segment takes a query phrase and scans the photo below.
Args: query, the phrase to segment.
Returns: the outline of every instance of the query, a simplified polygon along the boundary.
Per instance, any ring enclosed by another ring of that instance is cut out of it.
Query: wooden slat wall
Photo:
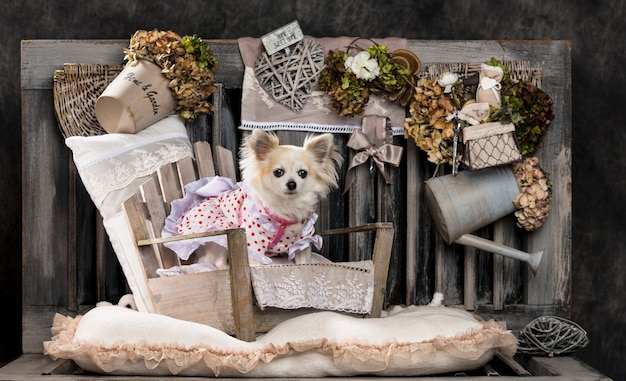
[[[547,223],[540,231],[530,234],[521,234],[514,228],[512,219],[504,220],[484,229],[480,233],[529,251],[543,249],[546,255],[535,277],[516,261],[480,251],[445,245],[438,237],[423,200],[422,182],[433,175],[434,167],[426,162],[424,155],[402,137],[396,137],[393,143],[406,147],[402,167],[390,169],[396,182],[388,187],[375,173],[371,178],[368,169],[360,169],[357,185],[347,198],[335,191],[320,207],[320,228],[324,229],[375,221],[392,221],[396,228],[388,285],[388,298],[391,303],[427,303],[435,291],[444,292],[447,305],[462,305],[478,312],[523,324],[535,316],[548,313],[567,315],[570,302],[571,232],[571,102],[570,47],[568,41],[444,41],[410,40],[407,46],[420,57],[424,68],[433,63],[482,62],[494,57],[501,60],[526,61],[543,70],[542,88],[553,98],[555,117],[542,149],[538,153],[542,167],[550,174],[554,184],[553,207]],[[112,297],[119,294],[121,272],[111,268],[114,257],[105,241],[97,245],[97,214],[71,166],[70,152],[63,142],[54,117],[52,93],[53,73],[67,62],[113,64],[122,64],[125,40],[34,40],[22,42],[21,85],[22,89],[23,257],[24,353],[38,353],[42,351],[41,342],[49,337],[49,328],[54,312],[69,314],[81,312],[85,300]],[[216,77],[223,85],[214,102],[217,107],[227,106],[226,92],[240,88],[243,77],[243,66],[235,40],[208,41],[221,64]],[[214,129],[209,118],[201,118],[189,129],[192,140],[207,139],[215,146],[221,144],[236,152],[241,134],[233,130],[237,123],[237,115],[220,114],[221,122],[233,127]],[[350,252],[353,258],[359,258],[372,238],[348,244],[336,236],[325,242],[325,253],[333,260],[344,259],[350,245],[359,249]],[[301,144],[305,133],[280,132],[279,136],[287,143]],[[336,142],[343,147],[347,165],[350,153],[345,146],[348,136],[336,136]],[[99,270],[94,274],[90,269],[95,261]]]

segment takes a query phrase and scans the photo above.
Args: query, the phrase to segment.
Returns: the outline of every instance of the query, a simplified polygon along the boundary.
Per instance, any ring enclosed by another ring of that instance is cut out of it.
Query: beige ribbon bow
[[[385,169],[385,162],[398,167],[402,158],[403,148],[385,142],[380,137],[385,135],[385,130],[387,125],[388,119],[384,117],[379,117],[365,116],[363,120],[362,130],[354,130],[349,139],[347,146],[358,152],[353,158],[347,171],[345,183],[344,194],[348,191],[354,179],[354,169],[360,165],[372,159],[388,185],[393,182]]]
[[[466,103],[458,113],[458,118],[467,122],[471,125],[476,125],[480,123],[488,118],[490,114],[490,107],[489,103],[485,102],[481,102],[477,103],[475,102],[473,103]]]

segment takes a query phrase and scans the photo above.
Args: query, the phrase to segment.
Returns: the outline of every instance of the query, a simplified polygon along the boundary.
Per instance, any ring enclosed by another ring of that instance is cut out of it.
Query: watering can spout
[[[541,261],[543,253],[543,251],[539,251],[534,253],[529,254],[529,258],[526,262],[532,271],[535,276]]]
[[[455,241],[455,243],[474,247],[483,250],[509,257],[525,262],[535,276],[543,255],[543,250],[535,253],[527,253],[492,241],[481,237],[470,234],[464,234]]]

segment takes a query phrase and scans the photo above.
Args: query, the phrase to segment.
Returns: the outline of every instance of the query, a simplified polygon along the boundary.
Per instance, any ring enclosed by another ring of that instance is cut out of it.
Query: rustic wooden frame
[[[527,61],[543,70],[541,87],[553,98],[555,117],[538,156],[543,167],[552,177],[554,183],[553,206],[548,222],[540,231],[525,235],[518,233],[510,219],[497,222],[485,232],[495,240],[531,251],[542,249],[547,253],[537,274],[533,276],[515,261],[481,252],[475,249],[444,244],[436,235],[423,202],[422,182],[431,176],[433,171],[413,144],[406,144],[406,160],[401,168],[391,171],[394,178],[405,178],[409,173],[414,181],[399,181],[388,187],[377,178],[371,179],[366,168],[358,168],[357,181],[359,191],[350,195],[347,206],[331,198],[320,213],[320,225],[334,227],[332,214],[339,205],[349,213],[349,226],[369,221],[372,217],[382,221],[397,221],[388,289],[393,299],[418,304],[428,301],[434,291],[443,291],[446,304],[472,310],[484,316],[505,320],[511,328],[518,329],[537,316],[552,314],[569,317],[571,298],[571,138],[571,48],[568,41],[450,41],[409,40],[407,47],[418,55],[424,68],[431,64],[485,61],[492,57],[510,61]],[[25,355],[15,366],[33,365],[33,369],[51,369],[50,362],[35,355],[42,351],[41,342],[50,337],[49,327],[55,313],[75,315],[91,307],[79,303],[76,260],[83,252],[94,253],[93,242],[100,242],[95,254],[95,265],[101,270],[106,266],[103,244],[102,228],[85,233],[69,221],[98,221],[93,211],[82,206],[89,201],[82,191],[68,151],[64,145],[54,117],[52,93],[52,75],[67,62],[120,64],[126,40],[32,40],[22,42],[21,86],[22,90],[23,201],[23,351]],[[235,40],[209,40],[220,64],[217,77],[227,90],[241,88],[243,66]],[[536,379],[557,379],[555,374],[571,375],[573,371],[581,379],[605,379],[559,359],[536,360],[552,369]],[[95,273],[98,298],[106,298],[105,285],[109,281],[105,271]],[[214,141],[224,141],[220,131],[212,131]],[[86,233],[91,236],[89,247],[80,237]],[[373,204],[368,192],[379,195]],[[404,201],[404,208],[398,208],[398,197]],[[399,136],[393,144],[405,144]]]

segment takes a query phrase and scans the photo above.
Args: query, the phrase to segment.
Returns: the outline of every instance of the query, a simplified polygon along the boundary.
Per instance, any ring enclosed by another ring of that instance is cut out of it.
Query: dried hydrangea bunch
[[[413,80],[411,71],[393,58],[386,45],[374,44],[353,56],[349,55],[349,50],[356,47],[355,41],[348,48],[347,52],[336,50],[329,51],[325,58],[325,67],[320,75],[319,84],[321,90],[326,92],[331,98],[332,106],[341,116],[352,117],[363,114],[369,101],[369,97],[372,93],[385,95],[392,101],[399,101],[402,105],[402,100],[410,98]]]
[[[347,53],[337,50],[331,50],[325,58],[325,67],[322,71],[319,81],[320,89],[326,92],[331,98],[333,109],[338,111],[339,115],[346,117],[351,117],[363,114],[366,106],[369,101],[369,89],[366,83],[366,79],[360,78],[345,64],[348,57]]]
[[[502,107],[494,113],[490,118],[499,120],[504,123],[514,123],[516,127],[516,135],[521,151],[524,156],[528,156],[534,153],[542,144],[542,140],[547,131],[549,125],[555,116],[552,109],[553,101],[550,96],[536,86],[529,82],[525,81],[519,81],[515,82],[507,80],[503,81],[502,96]]]
[[[129,47],[124,49],[125,59],[133,65],[140,59],[148,60],[158,65],[162,70],[163,75],[170,80],[169,87],[177,103],[176,110],[180,116],[187,120],[193,120],[199,114],[211,114],[214,110],[213,106],[208,100],[209,96],[215,91],[215,73],[218,64],[208,44],[197,36],[182,36],[172,31],[160,31],[155,29],[151,31],[139,30],[131,36]]]
[[[456,109],[452,96],[444,92],[445,87],[438,83],[437,79],[420,78],[417,83],[415,90],[414,99],[409,108],[410,117],[406,118],[404,124],[405,138],[412,138],[419,149],[427,153],[427,160],[437,165],[446,163],[451,164],[453,163],[454,113]]]
[[[517,219],[517,226],[528,231],[534,231],[541,227],[548,216],[551,205],[551,183],[549,179],[540,167],[538,158],[534,157],[529,157],[520,162],[513,164],[513,170],[521,191],[513,202],[517,209],[514,213]]]

